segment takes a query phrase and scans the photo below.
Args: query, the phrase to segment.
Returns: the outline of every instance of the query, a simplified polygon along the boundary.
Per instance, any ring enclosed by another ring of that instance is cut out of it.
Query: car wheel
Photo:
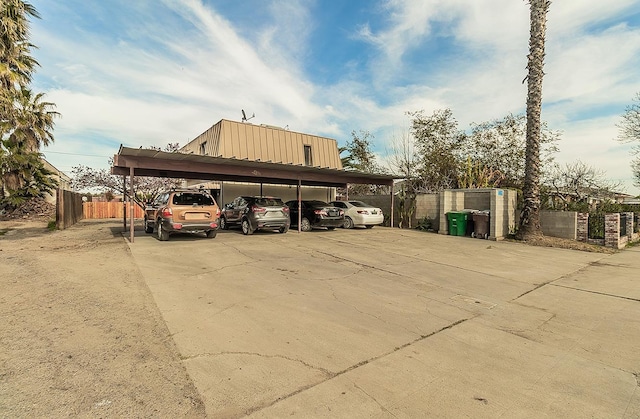
[[[289,229],[289,227],[287,226],[283,226],[281,227],[280,227],[278,231],[280,232],[278,233],[286,233]]]
[[[162,222],[160,219],[156,222],[157,226],[157,236],[158,240],[162,241],[166,241],[169,240],[169,233],[165,230],[164,230],[162,226]]]
[[[244,218],[242,221],[241,225],[243,234],[245,235],[249,235],[253,234],[253,229],[252,231],[251,226],[247,218]]]
[[[150,234],[151,232],[152,234],[154,229],[152,225],[149,224],[147,217],[145,217],[144,220],[144,227],[145,233]]]
[[[209,238],[215,238],[217,234],[217,231],[215,230],[210,230],[206,232],[206,236]]]
[[[366,225],[365,227],[368,229],[371,229],[375,226],[371,225]]]
[[[226,217],[221,217],[220,220],[220,228],[223,230],[228,230],[229,226],[228,225],[228,221],[227,223]]]
[[[352,229],[354,226],[353,220],[349,217],[346,217],[344,221],[343,228],[348,229]]]
[[[300,227],[301,231],[305,231],[306,232],[311,231],[312,227],[311,228],[311,224],[307,218],[302,218]]]

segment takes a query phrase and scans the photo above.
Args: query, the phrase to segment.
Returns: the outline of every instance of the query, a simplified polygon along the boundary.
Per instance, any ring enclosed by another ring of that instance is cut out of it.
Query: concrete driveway
[[[610,255],[581,252],[377,227],[370,229],[278,233],[262,232],[247,237],[236,231],[220,232],[216,239],[173,235],[170,242],[161,242],[139,231],[130,249],[175,340],[189,374],[203,397],[209,417],[331,417],[360,418],[471,417],[476,418],[555,417],[640,418],[640,247]]]

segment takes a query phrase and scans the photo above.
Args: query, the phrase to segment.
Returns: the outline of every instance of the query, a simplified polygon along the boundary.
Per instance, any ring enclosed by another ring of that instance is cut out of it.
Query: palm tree
[[[14,108],[15,114],[11,121],[10,133],[7,140],[8,143],[16,146],[28,152],[38,152],[42,146],[47,146],[55,140],[52,131],[54,124],[54,118],[60,115],[58,112],[51,110],[55,107],[54,103],[42,101],[44,93],[33,94],[30,89],[23,88],[15,94]]]
[[[546,31],[547,13],[550,6],[550,0],[529,0],[530,8],[530,34],[528,62],[528,73],[527,77],[528,89],[526,112],[527,117],[526,136],[525,173],[523,193],[524,201],[520,219],[520,227],[518,233],[519,238],[524,239],[531,236],[542,235],[540,227],[540,158],[541,124],[542,86],[544,73],[545,41]]]
[[[21,0],[3,0],[0,9],[0,77],[3,89],[10,90],[17,85],[26,86],[30,81],[33,72],[38,63],[30,54],[31,49],[35,46],[28,42],[29,32],[29,24],[28,17],[39,18],[39,14],[32,5]]]
[[[54,118],[59,114],[53,110],[54,104],[43,100],[43,94],[33,94],[28,87],[38,63],[30,54],[34,45],[29,42],[29,18],[39,18],[39,14],[31,4],[22,0],[3,0],[0,4],[0,201],[5,199],[5,188],[9,191],[22,191],[17,195],[34,196],[40,181],[45,189],[50,187],[47,177],[48,173],[42,166],[40,148],[50,144],[54,140],[52,132]]]

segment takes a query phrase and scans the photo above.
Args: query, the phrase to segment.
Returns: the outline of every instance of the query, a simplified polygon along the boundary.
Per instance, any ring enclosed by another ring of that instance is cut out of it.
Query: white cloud
[[[124,36],[111,38],[102,33],[62,31],[35,23],[35,43],[40,47],[35,56],[44,64],[41,71],[49,86],[47,99],[56,103],[63,117],[56,126],[57,147],[67,144],[75,151],[84,132],[133,146],[161,145],[172,140],[183,144],[222,118],[239,120],[241,108],[257,116],[252,122],[288,126],[293,130],[331,136],[344,143],[352,130],[364,129],[376,134],[375,143],[380,151],[407,122],[405,112],[423,109],[427,112],[450,106],[463,129],[470,124],[524,111],[526,92],[524,79],[529,29],[527,1],[520,0],[435,0],[413,1],[389,0],[372,8],[386,19],[360,28],[359,38],[378,49],[370,54],[367,73],[356,72],[360,66],[351,66],[349,73],[331,85],[314,85],[304,72],[303,60],[312,58],[308,45],[312,31],[318,30],[308,2],[277,0],[270,2],[260,28],[238,27],[216,11],[216,3],[197,0],[165,0],[137,9],[137,5],[119,19]],[[630,178],[628,149],[612,140],[617,135],[614,116],[577,122],[608,106],[621,112],[639,88],[640,31],[628,25],[610,23],[639,6],[639,0],[621,0],[614,3],[566,0],[553,2],[549,14],[544,117],[553,128],[564,130],[560,159],[601,165],[611,177]],[[446,37],[451,47],[446,60],[428,62],[429,70],[417,67],[410,60]],[[153,19],[143,19],[143,13],[156,8]]]

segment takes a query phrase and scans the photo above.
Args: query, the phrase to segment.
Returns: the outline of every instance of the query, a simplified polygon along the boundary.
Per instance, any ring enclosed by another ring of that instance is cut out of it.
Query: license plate
[[[184,219],[187,220],[201,219],[205,218],[209,218],[209,213],[196,213],[190,212],[192,213],[185,213],[184,215]]]

